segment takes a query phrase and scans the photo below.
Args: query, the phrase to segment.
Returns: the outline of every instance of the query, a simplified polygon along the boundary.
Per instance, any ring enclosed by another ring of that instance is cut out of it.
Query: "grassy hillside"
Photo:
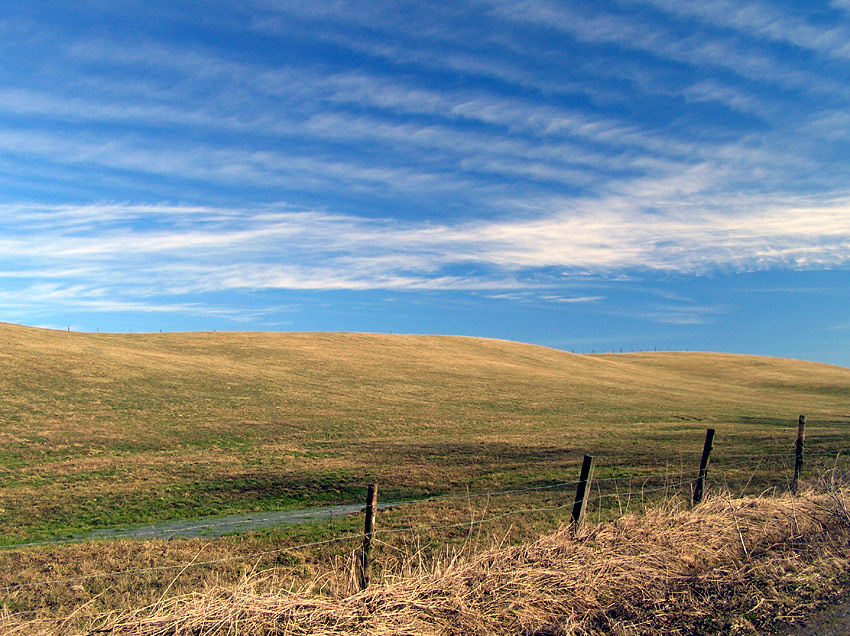
[[[360,499],[364,482],[377,479],[386,498],[573,479],[583,452],[601,453],[601,474],[644,471],[698,457],[705,427],[717,427],[716,461],[792,444],[798,412],[809,415],[812,448],[830,450],[845,447],[850,419],[850,369],[798,361],[704,353],[650,353],[586,356],[511,342],[455,337],[310,333],[91,334],[60,332],[0,324],[0,495],[5,543],[94,527],[180,517]]]

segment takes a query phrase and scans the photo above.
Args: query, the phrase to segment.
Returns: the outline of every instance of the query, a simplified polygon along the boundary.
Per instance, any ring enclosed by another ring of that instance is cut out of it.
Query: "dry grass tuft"
[[[568,527],[528,544],[455,557],[433,565],[429,574],[390,578],[362,593],[303,591],[258,594],[254,576],[232,589],[220,588],[167,600],[140,611],[102,619],[96,633],[139,636],[247,634],[327,635],[504,635],[763,633],[818,604],[835,589],[835,578],[847,569],[849,528],[830,510],[847,504],[849,494],[807,492],[797,497],[731,499],[717,495],[692,511],[671,505],[603,524],[574,539]]]

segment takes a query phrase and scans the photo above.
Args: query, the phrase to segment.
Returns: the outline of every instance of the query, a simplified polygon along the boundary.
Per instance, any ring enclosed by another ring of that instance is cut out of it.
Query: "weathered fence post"
[[[713,447],[713,441],[715,433],[715,429],[708,428],[706,431],[704,446],[700,462],[699,472],[693,495],[693,504],[697,504],[702,500],[710,455]]]
[[[580,478],[577,488],[576,496],[572,514],[572,519],[574,530],[578,530],[583,523],[585,518],[587,501],[590,490],[596,460],[595,456],[585,455],[582,466]]]
[[[372,540],[374,533],[375,518],[377,507],[377,488],[376,484],[369,484],[367,488],[366,513],[364,529],[364,535],[362,548],[359,560],[359,569],[358,576],[360,589],[364,590],[368,587],[371,576],[371,556]]]
[[[798,419],[798,432],[795,447],[795,459],[794,476],[790,488],[791,492],[796,492],[802,467],[806,425],[806,415],[800,415]]]

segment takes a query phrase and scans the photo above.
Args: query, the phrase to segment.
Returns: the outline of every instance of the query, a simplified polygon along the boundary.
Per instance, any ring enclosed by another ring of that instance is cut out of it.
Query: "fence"
[[[362,590],[370,584],[372,564],[371,553],[376,536],[403,533],[418,533],[484,526],[514,515],[540,513],[557,513],[571,509],[570,523],[574,532],[578,532],[585,521],[589,504],[616,497],[617,503],[639,497],[643,500],[653,493],[678,493],[687,487],[692,504],[698,504],[704,496],[710,475],[709,466],[715,438],[715,429],[707,429],[698,465],[674,471],[646,474],[634,474],[594,479],[597,456],[585,455],[578,480],[523,488],[438,496],[411,501],[393,502],[394,506],[439,502],[468,501],[478,498],[494,499],[498,497],[575,488],[575,497],[565,503],[549,506],[509,510],[484,518],[439,525],[377,528],[378,496],[377,484],[367,485],[364,531],[277,549],[230,556],[222,558],[140,568],[135,568],[0,586],[0,592],[8,594],[16,591],[54,585],[72,585],[89,580],[187,569],[262,558],[341,542],[361,542],[357,558],[357,580]],[[789,476],[786,488],[792,493],[796,492],[802,473],[805,457],[837,457],[844,449],[805,455],[806,419],[802,414],[799,418],[796,441],[782,452],[773,455],[772,460],[781,462],[790,471],[793,457],[793,477]],[[742,461],[725,464],[726,475],[743,466],[757,470],[771,462],[771,454],[765,453],[760,456],[726,457]],[[0,547],[2,551],[18,550],[40,546],[55,546],[81,541],[75,539],[22,543]],[[198,530],[217,526],[215,522],[183,527],[183,530]],[[602,494],[599,484],[613,485],[614,492]],[[144,534],[134,531],[125,537],[145,538]],[[649,482],[661,478],[664,484],[648,487]],[[619,484],[628,481],[628,486],[622,492]],[[119,532],[109,538],[123,538]],[[634,481],[640,482],[640,488],[634,488]],[[591,494],[594,486],[598,488],[596,495]]]

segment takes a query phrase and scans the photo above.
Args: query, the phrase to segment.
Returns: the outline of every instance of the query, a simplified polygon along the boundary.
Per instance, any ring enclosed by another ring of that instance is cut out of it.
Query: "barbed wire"
[[[225,526],[261,524],[277,520],[277,515],[239,520],[229,519],[208,523],[185,526],[176,529],[170,534],[154,528],[146,531],[144,526],[127,529],[123,527],[99,528],[86,535],[66,539],[31,542],[0,546],[0,550],[10,550],[40,546],[62,545],[93,540],[109,540],[129,538],[167,538],[188,532]],[[575,480],[540,486],[483,492],[445,495],[381,503],[380,507],[384,508],[423,503],[435,503],[482,498],[492,498],[507,495],[558,489],[578,485],[579,481]],[[669,476],[670,472],[595,479],[601,482],[642,478],[649,478]],[[304,509],[304,512],[317,513],[338,507],[337,506]],[[339,507],[361,505],[360,504],[341,504]],[[303,512],[300,510],[285,510],[280,512]],[[162,523],[174,523],[174,521],[166,521]]]
[[[170,534],[154,529],[148,531],[142,530],[145,526],[107,535],[118,527],[94,529],[89,535],[58,540],[31,542],[0,546],[0,550],[7,551],[29,547],[61,545],[92,540],[134,538],[167,538],[182,533],[225,526],[259,524],[277,520],[277,516],[256,519],[230,520],[187,526],[176,529]],[[478,498],[490,498],[500,496],[576,486],[580,481],[572,481],[525,488],[441,496],[388,502],[380,504],[381,508],[393,507],[421,503],[445,502]],[[317,513],[337,507],[320,507],[303,510],[304,512]],[[358,506],[362,508],[362,504],[351,503],[339,506]],[[277,512],[301,512],[301,510],[284,511]]]
[[[140,539],[156,538],[167,539],[193,532],[228,526],[262,525],[277,521],[280,513],[308,512],[312,514],[326,514],[322,512],[339,507],[360,505],[355,503],[333,506],[296,510],[275,511],[274,515],[257,518],[235,519],[223,519],[212,522],[179,527],[170,532],[151,526],[151,530],[145,530],[146,526],[131,528],[120,526],[97,528],[83,535],[60,539],[28,542],[8,545],[0,545],[0,551],[10,551],[34,547],[55,546],[99,540]],[[548,490],[555,490],[578,485],[579,480],[574,480],[539,486],[472,493],[451,494],[381,503],[382,508],[415,504],[448,502],[478,498],[493,498],[503,496]],[[715,464],[727,469],[748,465],[774,454],[764,453],[760,456],[728,456],[715,459]],[[678,472],[666,471],[662,473],[638,474],[593,479],[595,482],[605,482],[628,481],[684,474],[691,471],[683,468]],[[723,459],[745,457],[746,459],[736,464],[730,464]],[[782,456],[776,454],[775,459],[779,461],[784,460]],[[161,523],[177,523],[180,521],[170,520]],[[822,456],[833,456],[833,453],[823,453]],[[786,459],[793,460],[793,454]],[[328,517],[333,518],[333,512]]]
[[[363,538],[363,533],[358,533],[334,538],[271,550],[202,561],[194,561],[168,565],[126,569],[88,575],[68,577],[6,586],[0,586],[0,590],[8,592],[20,589],[49,585],[73,583],[89,580],[139,574],[207,566],[229,562],[259,558],[339,542]],[[415,532],[421,533],[442,530],[473,527],[491,523],[518,514],[531,514],[543,512],[556,512],[571,508],[583,500],[579,500],[555,506],[517,509],[503,512],[489,517],[448,524],[441,524],[426,526],[411,526],[400,528],[381,528],[375,530],[375,535],[381,535]],[[648,493],[675,489],[696,482],[696,477],[670,484],[666,484],[652,488],[641,487],[640,489],[614,493],[600,494],[585,498],[589,503],[610,497],[629,497],[639,494],[643,497]],[[662,476],[665,474],[655,474],[654,476]]]
[[[77,583],[90,580],[209,566],[230,562],[257,559],[273,555],[363,538],[362,532],[333,538],[270,550],[207,560],[141,568],[135,568],[1,586],[0,591],[9,592],[42,586]],[[600,483],[615,485],[619,482],[630,481],[629,489],[623,492],[617,491],[603,494],[597,489],[597,495],[585,497],[587,504],[613,497],[631,499],[639,495],[644,499],[648,493],[677,490],[698,480],[694,477],[646,489],[647,482],[657,478],[683,477],[687,473],[695,471],[683,469],[679,471],[666,471],[662,473],[638,474],[601,478],[592,480],[598,489]],[[513,515],[561,511],[575,506],[579,500],[553,506],[530,508],[519,508],[498,513],[486,518],[468,520],[464,522],[426,526],[411,526],[400,528],[380,528],[375,531],[376,536],[412,532],[422,533],[461,528],[470,528],[495,522]],[[548,490],[553,490],[579,485],[580,479],[547,485],[474,493],[441,496],[386,503],[380,507],[400,506],[419,503],[429,503],[488,498]],[[763,461],[788,461],[788,457],[774,453],[762,453],[737,463],[717,462],[715,468],[710,470],[716,477],[718,473],[725,478],[729,478],[729,471],[742,466],[759,469]],[[5,550],[47,545],[57,545],[88,540],[85,538],[74,538],[64,540],[26,543],[0,547]],[[205,524],[199,524],[178,529],[183,532],[237,523],[231,520]],[[111,539],[141,536],[136,529],[133,534],[98,537]],[[263,519],[247,519],[242,523],[258,523],[275,520],[274,516]],[[633,489],[632,481],[643,480],[643,485],[638,489]],[[821,454],[827,456],[839,455],[842,451]],[[310,509],[316,511],[326,510],[330,507]],[[104,533],[110,529],[100,529]]]
[[[158,537],[156,538],[168,538],[183,533],[225,526],[259,524],[277,520],[277,516],[260,518],[222,520],[217,522],[186,526],[175,529],[171,534],[155,529],[145,531],[143,526],[112,534],[106,534],[123,527],[99,528],[84,536],[59,540],[31,542],[0,546],[0,550],[11,550],[29,547],[60,545],[91,540]],[[579,481],[569,481],[549,485],[505,490],[430,497],[381,503],[379,507],[384,508],[401,506],[413,504],[446,502],[476,498],[487,498],[567,487],[577,485]],[[304,509],[303,512],[319,513],[336,507],[337,506]],[[358,506],[362,508],[362,504],[342,504],[338,507]],[[288,512],[297,513],[303,510],[285,510],[277,512]]]
[[[209,566],[229,562],[255,559],[308,548],[357,539],[362,540],[364,534],[359,533],[334,538],[271,550],[202,561],[193,561],[176,564],[119,570],[88,575],[73,576],[4,586],[0,586],[0,590],[8,593],[15,590],[52,585],[78,583],[82,581],[115,577]],[[546,512],[555,512],[574,507],[579,500],[556,506],[532,508],[524,508],[506,511],[489,517],[448,524],[440,524],[428,526],[411,526],[400,528],[379,528],[374,531],[375,536],[411,532],[421,533],[442,530],[473,527],[494,522],[513,515]],[[644,489],[625,492],[620,495],[625,496],[673,488],[696,481],[691,479],[674,484],[670,484],[651,489]],[[591,496],[585,499],[589,503],[611,495]]]

